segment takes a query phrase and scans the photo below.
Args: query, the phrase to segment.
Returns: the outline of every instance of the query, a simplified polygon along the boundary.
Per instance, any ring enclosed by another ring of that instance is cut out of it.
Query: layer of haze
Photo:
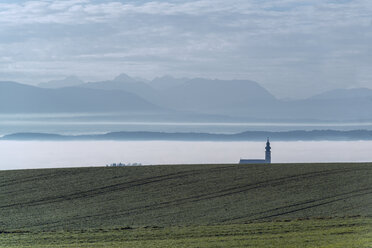
[[[0,137],[11,134],[24,132],[33,133],[46,133],[66,135],[103,134],[111,132],[119,132],[123,131],[130,132],[142,131],[157,132],[180,132],[212,133],[229,134],[238,133],[248,131],[282,131],[305,130],[309,131],[314,130],[325,130],[329,129],[345,131],[350,130],[372,130],[372,122],[356,123],[278,123],[236,123],[213,123],[191,122],[187,123],[179,122],[141,122],[99,121],[74,121],[66,122],[56,121],[54,122],[43,119],[38,121],[36,120],[6,120],[2,119],[0,114]]]
[[[104,141],[82,142],[51,142],[29,141],[0,141],[0,170],[35,168],[46,168],[96,166],[102,166],[112,163],[140,163],[148,165],[157,164],[222,163],[237,163],[240,158],[251,158],[260,159],[264,158],[264,150],[265,142],[191,142],[169,141],[140,141],[122,142]],[[350,141],[340,142],[325,141],[317,142],[272,142],[272,163],[321,162],[364,162],[372,160],[370,149],[372,141]]]
[[[171,74],[177,77],[202,77],[226,79],[234,78],[255,80],[260,83],[277,97],[301,98],[335,88],[366,87],[372,88],[372,15],[372,1],[368,0],[248,0],[234,0],[230,1],[214,0],[164,0],[154,1],[150,0],[132,1],[70,0],[52,1],[48,0],[14,1],[7,0],[0,3],[0,79],[17,81],[34,84],[75,74],[86,81],[105,80],[124,72],[136,77],[143,77],[148,79],[165,74]]]

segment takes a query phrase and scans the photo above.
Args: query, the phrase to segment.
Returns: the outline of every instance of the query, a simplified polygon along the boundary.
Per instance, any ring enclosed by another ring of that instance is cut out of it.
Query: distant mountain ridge
[[[154,105],[134,94],[122,91],[105,91],[93,89],[88,89],[73,87],[54,89],[47,89],[11,82],[0,82],[0,113],[52,113],[71,112],[75,113],[94,112],[153,112],[160,111],[163,109]]]
[[[178,79],[168,76],[157,78],[148,83],[138,81],[124,74],[120,74],[117,78],[107,81],[86,83],[78,87],[107,90],[120,90],[136,94],[159,106],[166,108],[170,106],[175,110],[188,111],[206,114],[215,114],[232,116],[238,116],[242,114],[249,114],[254,115],[262,111],[262,107],[278,106],[279,101],[265,89],[255,82],[247,80],[213,80],[200,78],[190,79]],[[156,89],[150,86],[155,84],[162,85]],[[170,82],[172,80],[176,81],[172,86]],[[258,110],[257,105],[261,106]]]
[[[180,119],[179,116],[198,116],[205,121],[209,121],[211,116],[218,116],[219,119],[247,121],[253,120],[298,121],[359,121],[372,120],[372,90],[365,88],[332,90],[303,100],[279,100],[259,84],[249,80],[223,80],[199,78],[190,79],[167,76],[156,78],[151,81],[145,81],[133,78],[123,73],[112,80],[75,84],[81,79],[71,78],[72,82],[68,83],[68,78],[48,86],[51,87],[69,85],[75,85],[71,87],[60,87],[49,89],[23,85],[11,82],[0,82],[0,113],[75,112],[93,112],[97,113],[106,112],[132,112],[145,111],[155,114],[159,109],[168,110],[178,118],[169,115],[170,119]]]
[[[104,134],[88,135],[64,135],[45,133],[18,133],[2,136],[0,140],[56,140],[60,141],[79,140],[121,140],[125,141],[146,140],[152,140],[199,141],[265,141],[267,137],[275,141],[319,141],[323,140],[340,141],[363,140],[372,140],[372,130],[353,130],[349,131],[327,130],[313,130],[311,131],[297,130],[295,131],[283,131],[279,132],[261,131],[249,131],[233,134],[194,133],[186,132],[188,133],[177,132],[173,133],[161,132],[112,132]]]
[[[321,94],[316,95],[309,98],[310,99],[343,99],[348,98],[346,99],[355,98],[371,98],[372,96],[372,89],[364,88],[352,88],[350,89],[337,89],[325,92]]]
[[[190,78],[176,78],[169,75],[164,75],[166,76],[158,77],[157,77],[147,83],[155,89],[158,90],[162,91],[165,90],[181,85],[190,80]]]
[[[167,104],[171,104],[177,108],[180,109],[192,111],[199,111],[207,113],[233,115],[241,113],[245,113],[246,110],[253,110],[258,106],[265,107],[269,104],[274,104],[278,102],[278,100],[266,90],[257,83],[252,81],[244,80],[212,80],[199,78],[186,81],[185,83],[168,89],[163,92],[163,105]]]
[[[75,87],[104,90],[118,90],[128,92],[139,96],[145,99],[151,98],[158,93],[148,84],[133,78],[132,78],[125,74],[121,74],[112,80],[93,82],[84,83]]]
[[[39,87],[44,88],[56,88],[71,87],[80,85],[84,83],[81,79],[76,76],[74,76],[72,75],[60,80],[54,80],[43,83],[38,84]]]

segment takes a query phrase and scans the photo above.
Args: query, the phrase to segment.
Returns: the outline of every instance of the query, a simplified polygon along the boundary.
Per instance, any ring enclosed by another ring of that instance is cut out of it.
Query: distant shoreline
[[[166,141],[260,141],[264,140],[268,137],[273,140],[278,141],[347,141],[368,140],[372,140],[372,131],[368,130],[353,130],[349,131],[329,130],[313,130],[311,131],[299,130],[293,131],[279,131],[275,132],[269,131],[249,131],[232,134],[227,134],[183,132],[150,132],[146,131],[128,132],[110,132],[103,134],[81,135],[64,135],[49,133],[36,133],[28,132],[11,134],[0,137],[0,140],[39,141],[95,141],[106,140],[129,141],[163,140]]]

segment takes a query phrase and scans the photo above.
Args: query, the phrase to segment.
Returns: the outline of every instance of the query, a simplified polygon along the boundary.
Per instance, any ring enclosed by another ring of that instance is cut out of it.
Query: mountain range
[[[231,134],[199,133],[185,133],[177,132],[173,133],[161,132],[147,132],[143,131],[137,132],[111,132],[103,134],[81,135],[64,135],[44,133],[17,133],[6,135],[0,138],[0,140],[54,140],[58,141],[81,140],[129,140],[133,141],[138,140],[168,140],[191,141],[260,141],[264,140],[269,136],[271,140],[280,141],[300,141],[315,140],[319,141],[324,140],[341,141],[372,140],[372,130],[353,130],[349,131],[327,130],[314,130],[310,131],[298,130],[293,131],[272,132],[268,131],[247,131],[239,133]]]
[[[254,120],[301,121],[363,121],[372,119],[372,90],[365,88],[332,90],[303,100],[282,100],[278,99],[256,82],[247,80],[216,80],[200,78],[174,78],[170,76],[160,77],[150,81],[133,78],[125,74],[122,74],[111,80],[95,82],[84,82],[76,77],[72,76],[62,80],[43,83],[37,87],[11,82],[0,82],[0,113],[44,113],[77,112],[100,113],[104,112],[137,113],[148,113],[152,114],[163,113],[180,116],[202,116],[207,122],[211,116],[217,116],[222,120],[239,120],[250,121]]]
[[[154,105],[134,94],[125,91],[107,90],[101,90],[78,87],[69,87],[53,89],[48,89],[11,82],[0,82],[0,113],[6,113],[8,114],[15,113],[77,113],[94,112],[98,113],[105,112],[153,112],[159,111],[162,109]]]

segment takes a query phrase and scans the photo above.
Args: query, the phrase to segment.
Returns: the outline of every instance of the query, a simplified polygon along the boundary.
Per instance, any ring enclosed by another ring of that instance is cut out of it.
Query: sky
[[[0,81],[11,80],[35,85],[49,80],[60,79],[70,75],[75,75],[86,81],[94,81],[110,79],[121,73],[148,79],[164,75],[172,75],[176,77],[200,77],[224,79],[247,79],[256,81],[279,98],[301,98],[336,88],[372,87],[372,1],[368,0],[184,0],[133,1],[67,0],[55,1],[45,0],[33,1],[8,0],[0,2]]]

